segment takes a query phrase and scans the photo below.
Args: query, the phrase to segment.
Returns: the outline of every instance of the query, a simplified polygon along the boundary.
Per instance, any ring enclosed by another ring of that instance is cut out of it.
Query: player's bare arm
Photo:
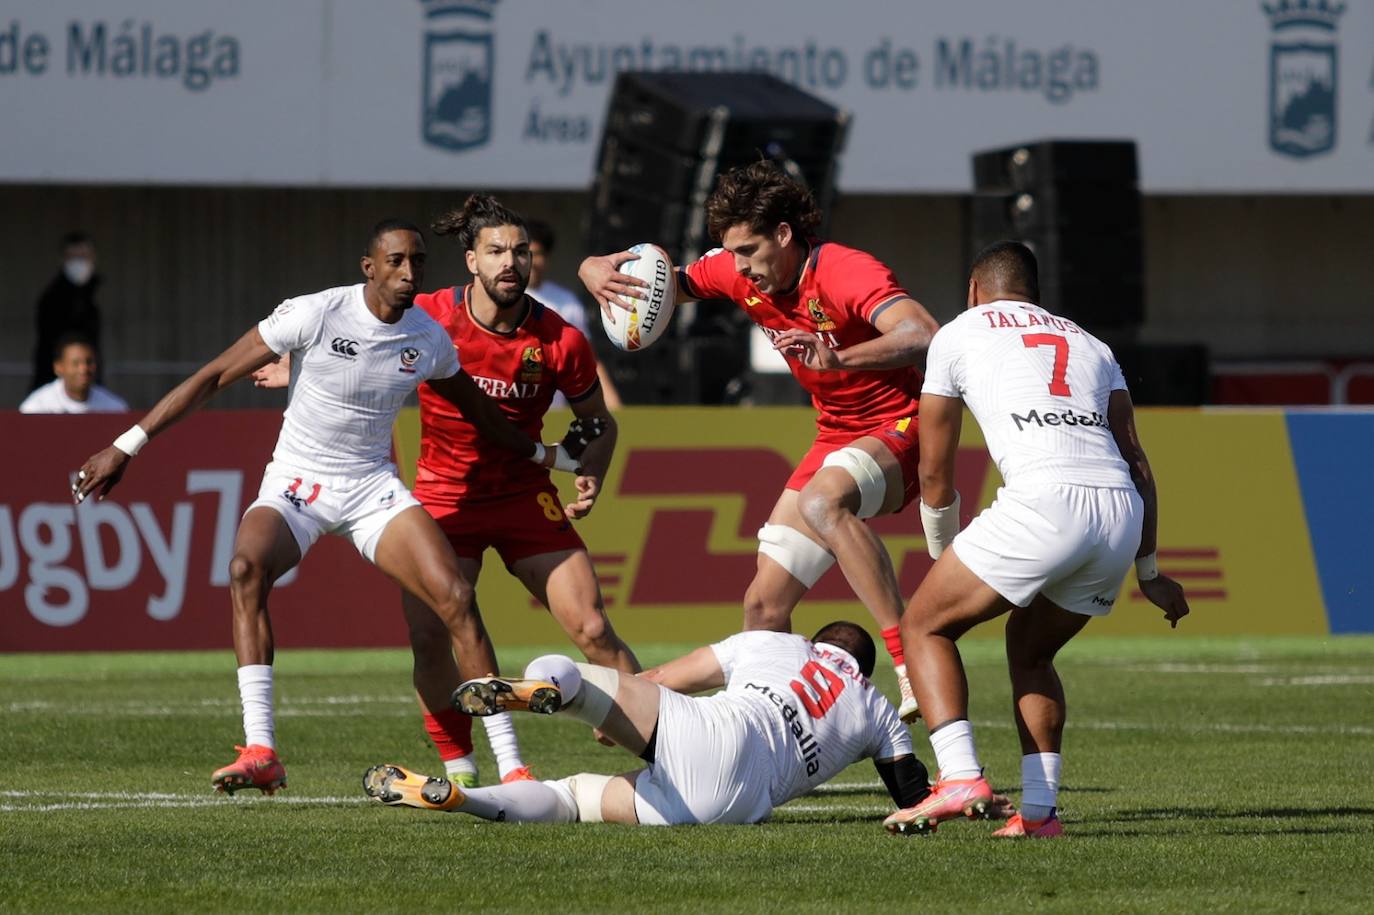
[[[639,676],[681,693],[693,693],[725,686],[725,676],[714,650],[709,646],[703,646],[685,655],[643,672]]]
[[[902,298],[885,307],[873,324],[882,336],[841,350],[832,350],[819,335],[798,329],[783,331],[774,340],[775,350],[797,352],[807,367],[822,371],[847,370],[883,370],[920,364],[939,325],[923,306],[911,298]]]
[[[599,388],[593,394],[570,404],[574,414],[585,426],[599,429],[598,434],[590,440],[578,458],[582,469],[573,482],[577,492],[577,498],[565,506],[565,515],[574,521],[587,516],[592,509],[611,461],[618,433],[618,427],[607,406],[603,392]]]
[[[951,504],[955,497],[954,472],[963,416],[963,403],[961,399],[922,393],[919,406],[920,426],[919,444],[920,448],[919,477],[922,503],[933,508],[942,508]]]
[[[277,355],[264,342],[258,329],[255,325],[237,341],[162,398],[126,436],[140,429],[143,440],[150,439],[205,403],[219,390],[277,359]],[[103,499],[121,479],[132,454],[114,444],[91,456],[82,466],[72,489],[74,499],[79,502],[98,489],[98,498]]]
[[[488,440],[526,458],[537,459],[542,456],[541,463],[551,468],[575,472],[577,465],[569,457],[561,445],[546,448],[532,439],[510,421],[492,398],[485,394],[465,371],[460,370],[455,375],[441,379],[430,379],[427,383],[438,393],[456,407],[469,422]]]
[[[578,269],[578,277],[606,315],[610,315],[612,305],[628,310],[634,307],[634,300],[647,300],[647,282],[620,272],[620,265],[639,257],[627,251],[607,255],[586,257]]]
[[[289,352],[281,356],[274,362],[270,363],[255,371],[251,374],[255,387],[266,389],[281,389],[289,386],[291,357]]]
[[[1133,404],[1127,390],[1111,391],[1108,407],[1108,425],[1144,504],[1141,542],[1137,555],[1138,583],[1143,594],[1163,611],[1172,628],[1176,628],[1178,620],[1187,615],[1190,611],[1182,586],[1167,576],[1157,573],[1154,563],[1157,546],[1158,507],[1156,486],[1150,466],[1134,422]],[[925,417],[922,413],[922,435],[926,434]]]

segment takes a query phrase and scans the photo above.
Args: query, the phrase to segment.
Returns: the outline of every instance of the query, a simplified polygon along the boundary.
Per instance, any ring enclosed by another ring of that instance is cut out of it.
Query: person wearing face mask
[[[84,232],[76,231],[64,236],[61,243],[62,264],[58,273],[46,287],[37,302],[35,320],[37,335],[33,357],[33,375],[29,389],[36,389],[54,380],[54,352],[58,339],[68,334],[78,334],[90,341],[95,353],[99,352],[101,321],[95,297],[101,278],[95,273],[96,253],[94,244]]]

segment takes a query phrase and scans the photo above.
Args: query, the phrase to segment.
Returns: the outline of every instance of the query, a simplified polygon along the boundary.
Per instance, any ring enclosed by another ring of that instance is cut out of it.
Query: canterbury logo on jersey
[[[331,341],[330,348],[334,354],[345,358],[354,359],[358,354],[359,342],[340,337],[336,337]]]

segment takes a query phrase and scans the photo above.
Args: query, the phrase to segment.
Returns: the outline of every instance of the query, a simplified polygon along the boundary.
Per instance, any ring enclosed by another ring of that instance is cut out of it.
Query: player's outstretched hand
[[[612,316],[611,305],[627,310],[634,308],[634,300],[647,300],[647,283],[641,279],[620,272],[619,267],[626,262],[637,259],[638,255],[625,251],[609,255],[588,257],[582,263],[578,272],[579,278],[607,316]]]
[[[592,476],[580,475],[575,478],[574,483],[577,493],[576,499],[565,506],[565,516],[571,520],[579,520],[589,514],[599,493],[599,478]]]
[[[70,486],[74,502],[80,504],[93,492],[98,490],[97,501],[103,499],[121,479],[129,462],[129,455],[112,445],[90,457],[77,472],[76,478]]]
[[[1161,574],[1148,581],[1138,582],[1139,587],[1148,600],[1164,611],[1165,619],[1169,621],[1172,628],[1176,628],[1178,621],[1191,612],[1181,585],[1167,576]]]
[[[288,387],[290,376],[290,353],[282,355],[278,360],[262,367],[251,374],[255,387],[267,389],[278,389]]]
[[[819,335],[798,329],[789,329],[778,334],[773,341],[774,348],[779,351],[797,357],[809,368],[820,371],[836,370],[840,368],[839,359],[836,353],[822,341]]]

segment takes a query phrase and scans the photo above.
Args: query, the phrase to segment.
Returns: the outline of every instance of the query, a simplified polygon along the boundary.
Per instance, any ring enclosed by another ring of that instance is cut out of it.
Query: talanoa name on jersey
[[[523,382],[472,375],[473,380],[481,390],[489,396],[496,399],[522,399],[533,398],[537,396],[542,385],[538,383]]]
[[[1026,329],[1032,327],[1050,327],[1061,332],[1077,334],[1081,332],[1080,328],[1072,322],[1049,314],[1039,314],[1029,311],[1019,314],[988,310],[982,314],[992,329]]]

